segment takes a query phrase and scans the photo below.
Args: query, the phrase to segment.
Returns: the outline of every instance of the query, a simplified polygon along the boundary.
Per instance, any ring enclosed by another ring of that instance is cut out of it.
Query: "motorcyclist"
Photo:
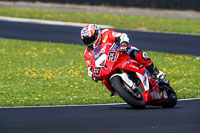
[[[129,45],[129,39],[127,35],[127,34],[114,31],[115,30],[105,29],[101,31],[98,25],[94,24],[90,24],[86,26],[81,30],[81,38],[86,46],[87,47],[84,53],[84,58],[87,64],[88,68],[88,74],[91,78],[92,76],[92,70],[91,61],[92,53],[93,49],[99,45],[106,43],[115,43],[119,42],[120,44],[120,51],[125,53],[134,59],[142,64],[146,65],[147,63],[146,69],[153,75],[160,79],[164,79],[166,75],[164,72],[158,70],[155,66],[151,59],[149,58],[147,53],[140,50],[135,47]]]

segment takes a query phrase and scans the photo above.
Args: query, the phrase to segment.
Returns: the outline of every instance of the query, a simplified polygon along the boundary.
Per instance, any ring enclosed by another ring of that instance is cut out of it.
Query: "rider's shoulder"
[[[88,48],[86,48],[84,52],[84,57],[89,55],[90,57],[92,54],[92,50]]]
[[[87,53],[89,53],[91,50],[92,52],[92,50],[86,47],[84,54]]]
[[[103,34],[110,33],[114,31],[110,29],[105,29],[100,32]]]

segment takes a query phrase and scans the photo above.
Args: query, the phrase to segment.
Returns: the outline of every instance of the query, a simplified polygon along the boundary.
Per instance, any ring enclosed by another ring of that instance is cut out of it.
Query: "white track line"
[[[178,99],[178,101],[183,101],[196,100],[200,100],[200,98],[189,98],[187,99]]]
[[[64,105],[50,106],[26,106],[12,107],[0,107],[0,109],[13,109],[28,108],[53,108],[68,107],[83,107],[98,106],[111,106],[124,105],[128,103],[114,103],[112,104],[92,104],[78,105]],[[200,98],[190,98],[188,99],[178,99],[179,102],[184,101],[199,100],[200,100]]]
[[[66,22],[55,21],[45,20],[34,19],[20,18],[10,17],[0,16],[0,20],[8,21],[17,22],[32,23],[42,24],[55,25],[70,26],[79,27],[83,27],[87,25],[86,23],[82,23]],[[99,25],[100,28],[113,28],[112,26],[104,25]]]
[[[0,20],[15,22],[33,23],[40,24],[56,25],[67,26],[82,27],[86,26],[87,25],[89,24],[83,23],[68,22],[54,21],[48,20],[32,19],[22,18],[10,17],[0,16]],[[186,33],[166,32],[150,31],[133,30],[131,30],[129,31],[133,31],[142,32],[153,33],[168,34],[183,35],[196,36],[200,36],[200,34],[194,34]],[[113,29],[114,27],[107,25],[99,25],[100,28],[104,29],[109,28],[109,29]]]

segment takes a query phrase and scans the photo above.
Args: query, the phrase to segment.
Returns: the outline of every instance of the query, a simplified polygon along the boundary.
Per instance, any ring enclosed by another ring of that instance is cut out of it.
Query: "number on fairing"
[[[110,59],[113,63],[115,60],[116,52],[109,52],[107,60],[110,61]]]
[[[93,74],[96,75],[100,75],[101,69],[101,67],[95,67],[94,70]]]

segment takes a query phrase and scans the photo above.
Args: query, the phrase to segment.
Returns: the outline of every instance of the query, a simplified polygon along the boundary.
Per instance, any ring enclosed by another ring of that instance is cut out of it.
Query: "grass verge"
[[[113,27],[120,29],[124,29],[150,31],[168,32],[183,33],[200,34],[200,20],[194,19],[184,19],[172,18],[154,17],[150,17],[134,16],[128,15],[106,14],[97,13],[77,12],[66,12],[62,11],[44,10],[28,9],[12,8],[0,7],[0,16],[6,16],[24,18],[29,18],[47,20],[52,20],[70,22],[92,23],[115,26]]]
[[[99,82],[97,83],[93,82],[87,75],[86,65],[83,56],[85,47],[84,46],[42,42],[25,41],[8,39],[0,39],[0,90],[0,106],[29,106],[33,105],[37,106],[42,105],[59,105],[82,104],[111,103],[124,102],[118,97],[110,97],[109,91]],[[200,97],[200,88],[199,90],[200,82],[200,59],[196,57],[184,55],[177,55],[154,52],[148,52],[155,64],[162,70],[167,73],[167,77],[171,82],[171,84],[177,93],[178,98]]]

